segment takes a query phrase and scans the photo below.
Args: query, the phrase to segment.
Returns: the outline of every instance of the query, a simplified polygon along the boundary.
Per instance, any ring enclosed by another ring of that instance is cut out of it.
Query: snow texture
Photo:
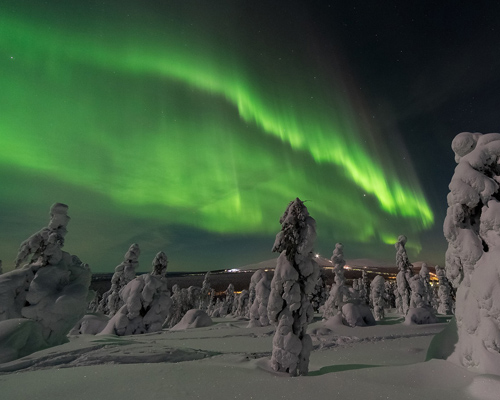
[[[316,236],[315,221],[309,214],[307,208],[299,198],[289,204],[280,221],[282,228],[276,237],[273,250],[280,253],[272,281],[268,309],[269,320],[277,326],[273,341],[273,349],[271,361],[272,366],[275,371],[286,372],[292,376],[308,374],[309,356],[312,349],[312,341],[306,330],[313,317],[313,309],[310,303],[309,298],[313,291],[319,275],[319,268],[314,259],[313,248]]]
[[[500,171],[499,163],[500,151],[500,134],[496,133],[485,134],[462,132],[454,138],[452,145],[457,165],[449,186],[448,207],[443,229],[448,243],[448,249],[446,253],[446,270],[448,278],[456,289],[456,317],[459,339],[451,359],[462,365],[481,372],[500,374],[500,262],[500,195],[499,191]]]

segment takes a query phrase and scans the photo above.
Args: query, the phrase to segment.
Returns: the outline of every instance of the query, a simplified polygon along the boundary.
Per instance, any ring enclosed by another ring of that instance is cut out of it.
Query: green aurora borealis
[[[298,34],[296,27],[282,32],[249,29],[250,24],[204,7],[189,8],[194,2],[175,2],[176,8],[149,9],[127,2],[118,10],[109,5],[86,9],[82,5],[45,7],[26,0],[23,8],[9,1],[0,6],[1,93],[0,144],[0,169],[4,190],[2,205],[14,214],[48,196],[42,182],[51,182],[60,194],[69,190],[82,195],[70,205],[70,232],[78,228],[78,214],[106,220],[134,218],[143,227],[149,225],[170,227],[168,243],[176,230],[193,229],[221,238],[239,236],[271,239],[279,229],[278,220],[290,200],[300,196],[317,222],[319,239],[332,247],[336,241],[376,245],[392,244],[400,233],[407,234],[414,249],[418,250],[418,234],[433,225],[433,215],[411,166],[400,164],[401,149],[367,117],[366,105],[351,92],[349,70],[335,53],[313,56],[311,35]],[[78,253],[69,234],[68,249],[91,263],[95,256]],[[116,254],[123,254],[134,236],[132,231]],[[110,270],[119,262],[115,260],[94,269]],[[0,246],[0,258],[9,269],[5,248]],[[12,180],[22,175],[31,185]],[[37,205],[48,212],[50,202]],[[96,253],[102,255],[107,250],[104,244]],[[19,235],[24,238],[33,232],[33,228]]]

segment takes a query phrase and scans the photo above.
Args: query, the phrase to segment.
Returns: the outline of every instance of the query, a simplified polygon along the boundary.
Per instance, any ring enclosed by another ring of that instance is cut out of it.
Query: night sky
[[[305,200],[310,213],[317,221],[317,252],[329,258],[336,242],[343,242],[346,259],[363,258],[394,262],[396,236],[407,234],[410,260],[443,264],[446,244],[442,231],[448,186],[455,165],[451,145],[452,138],[461,131],[498,132],[500,116],[500,2],[450,2],[356,1],[159,1],[3,0],[0,4],[0,254],[5,270],[11,269],[20,242],[47,224],[51,203],[68,203],[71,219],[64,249],[89,263],[94,272],[112,272],[132,242],[141,245],[140,271],[148,271],[155,253],[164,250],[170,260],[169,271],[192,271],[240,267],[275,257],[271,250],[282,213],[295,197]]]

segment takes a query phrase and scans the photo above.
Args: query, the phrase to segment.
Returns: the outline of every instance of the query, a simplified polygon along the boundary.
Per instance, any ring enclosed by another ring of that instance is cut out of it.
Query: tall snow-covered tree
[[[371,302],[373,306],[374,313],[374,317],[377,322],[383,319],[385,315],[385,280],[381,275],[377,275],[372,281],[370,286],[371,286],[370,294],[371,296]]]
[[[313,290],[319,274],[319,268],[314,259],[313,248],[316,236],[315,221],[310,215],[304,203],[298,198],[289,204],[280,221],[282,227],[275,240],[273,251],[280,253],[274,275],[271,284],[271,292],[268,304],[268,315],[271,322],[277,326],[273,341],[273,347],[271,363],[274,370],[288,373],[292,376],[308,374],[309,357],[312,347],[312,340],[306,332],[309,323],[313,317],[313,310],[309,300],[309,296]]]
[[[409,261],[405,247],[407,240],[406,236],[400,235],[396,244],[395,243],[396,251],[396,264],[399,270],[396,278],[399,295],[401,299],[402,311],[406,315],[410,306],[411,297],[410,278],[413,276],[412,265]]]
[[[444,224],[444,234],[448,242],[448,248],[446,254],[446,270],[448,278],[456,289],[456,319],[458,330],[458,339],[452,359],[465,366],[480,372],[500,375],[500,270],[499,266],[500,252],[500,133],[483,134],[464,132],[456,136],[452,143],[457,165],[449,186],[447,215]]]
[[[99,311],[112,317],[123,305],[123,301],[120,295],[120,291],[131,281],[136,277],[136,269],[138,266],[138,259],[140,255],[140,249],[138,244],[134,243],[129,248],[124,256],[124,260],[117,266],[111,280],[111,287],[108,291],[104,293],[98,307],[98,311]]]

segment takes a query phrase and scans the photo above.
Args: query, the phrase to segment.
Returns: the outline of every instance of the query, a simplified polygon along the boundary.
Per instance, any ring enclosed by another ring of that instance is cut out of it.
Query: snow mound
[[[194,328],[207,327],[213,325],[212,319],[208,316],[206,312],[198,309],[191,309],[186,313],[179,323],[170,329],[172,331],[182,330]]]
[[[32,353],[36,351],[50,347],[43,337],[43,329],[42,325],[35,321],[28,319],[18,318],[0,321],[0,364],[11,361]]]
[[[430,324],[437,323],[438,320],[432,312],[432,311],[428,309],[423,307],[417,308],[410,308],[405,318],[404,324],[420,324],[418,325],[425,324]]]
[[[342,308],[343,320],[344,324],[352,327],[357,326],[372,326],[377,324],[370,309],[367,305],[350,303],[345,303]]]
[[[105,328],[109,321],[109,318],[105,315],[97,313],[95,314],[88,314],[83,317],[68,334],[72,335],[85,334],[96,335],[102,331]]]

